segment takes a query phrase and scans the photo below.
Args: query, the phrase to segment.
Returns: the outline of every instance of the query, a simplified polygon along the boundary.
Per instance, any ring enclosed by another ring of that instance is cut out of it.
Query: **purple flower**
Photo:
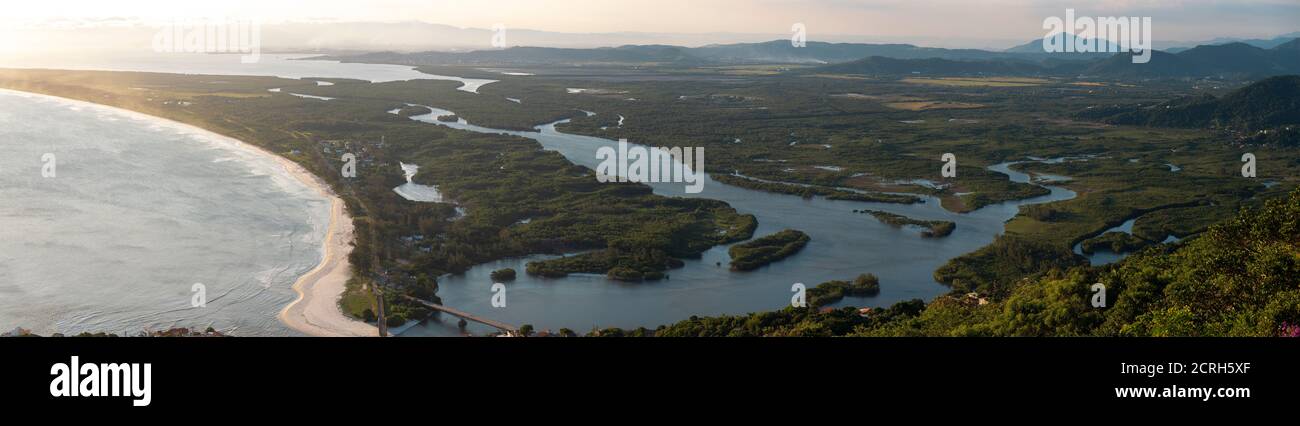
[[[1300,337],[1300,325],[1291,324],[1283,321],[1279,327],[1279,331],[1278,335],[1281,337]]]

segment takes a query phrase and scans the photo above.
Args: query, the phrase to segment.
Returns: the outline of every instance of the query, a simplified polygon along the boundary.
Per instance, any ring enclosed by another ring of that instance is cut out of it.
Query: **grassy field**
[[[906,78],[900,80],[907,83],[931,85],[965,87],[1026,87],[1039,85],[1050,82],[1051,80],[1035,78],[1013,77],[981,77],[977,78],[955,77],[932,78],[918,77]]]
[[[934,101],[913,101],[909,102],[894,102],[882,104],[885,106],[891,108],[910,111],[922,111],[948,109],[970,109],[983,108],[984,105],[973,103],[956,102]]]

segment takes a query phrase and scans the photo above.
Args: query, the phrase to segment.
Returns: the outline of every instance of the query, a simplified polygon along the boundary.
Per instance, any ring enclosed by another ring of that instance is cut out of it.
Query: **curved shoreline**
[[[343,315],[338,306],[338,298],[345,291],[346,283],[351,276],[351,267],[348,261],[353,235],[353,225],[341,199],[328,192],[326,187],[319,186],[331,199],[330,223],[323,244],[323,254],[321,263],[298,279],[291,287],[299,296],[279,312],[278,319],[290,328],[311,336],[324,337],[354,337],[377,336],[378,331],[376,327]]]
[[[353,225],[343,202],[323,181],[300,165],[263,148],[204,128],[133,110],[76,99],[0,87],[1,91],[53,98],[73,103],[111,109],[123,114],[144,118],[220,140],[273,160],[292,178],[331,201],[331,212],[325,236],[322,240],[322,258],[314,268],[298,278],[291,287],[298,296],[278,312],[277,319],[289,328],[309,336],[324,337],[358,337],[379,335],[376,327],[344,315],[337,303],[351,275],[351,267],[348,260],[353,236]]]

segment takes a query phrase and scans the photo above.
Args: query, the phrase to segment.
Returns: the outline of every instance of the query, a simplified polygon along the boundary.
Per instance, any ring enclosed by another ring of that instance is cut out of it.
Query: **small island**
[[[915,219],[904,216],[886,212],[873,210],[855,210],[855,212],[870,214],[881,222],[895,227],[912,226],[923,228],[921,235],[926,238],[940,238],[948,236],[955,230],[956,226],[955,222],[945,221],[927,221]]]
[[[1128,233],[1120,232],[1108,232],[1102,235],[1085,240],[1080,245],[1080,250],[1087,255],[1092,255],[1099,249],[1108,250],[1114,253],[1126,253],[1133,252],[1154,244],[1153,242],[1147,240]]]
[[[722,183],[743,188],[778,193],[800,196],[804,198],[811,198],[819,195],[831,200],[873,202],[904,204],[914,204],[924,201],[916,196],[898,194],[857,192],[823,186],[805,185],[765,181],[736,175],[712,174],[711,178]]]
[[[406,105],[396,110],[396,114],[403,117],[411,117],[430,113],[430,109],[427,107],[415,105]]]
[[[735,245],[728,250],[731,257],[731,269],[737,271],[749,271],[793,255],[804,248],[811,238],[801,231],[787,229],[749,242]]]
[[[653,281],[668,278],[667,270],[684,266],[683,258],[696,258],[711,247],[750,239],[757,227],[757,219],[752,215],[740,214],[723,203],[712,200],[695,199],[682,201],[698,212],[685,220],[694,221],[694,226],[680,229],[712,229],[707,232],[685,234],[680,238],[661,238],[658,233],[663,229],[648,225],[643,230],[629,231],[624,228],[625,236],[604,241],[605,248],[551,259],[528,262],[525,270],[526,274],[547,278],[560,278],[572,273],[603,274],[611,280],[630,282]],[[590,249],[590,244],[568,248],[572,250]],[[628,188],[649,193],[649,187],[636,188],[628,185]],[[592,240],[591,244],[600,243]]]
[[[505,268],[494,271],[490,273],[490,278],[495,282],[499,282],[512,281],[516,279],[516,271],[512,268]]]
[[[836,280],[823,283],[807,291],[808,299],[808,305],[814,308],[818,308],[842,300],[845,296],[866,297],[873,297],[879,294],[880,290],[879,279],[873,274],[861,274],[851,282]]]

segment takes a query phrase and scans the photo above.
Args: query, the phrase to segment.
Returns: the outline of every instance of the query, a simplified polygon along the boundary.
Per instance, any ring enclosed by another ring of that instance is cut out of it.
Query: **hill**
[[[1203,45],[1177,53],[1154,51],[1150,62],[1138,64],[1132,62],[1130,53],[1121,53],[1095,63],[1080,72],[1084,75],[1118,78],[1216,77],[1237,78],[1257,78],[1278,75],[1300,73],[1300,43],[1293,41],[1268,50],[1242,43],[1233,43],[1221,45]]]
[[[1153,105],[1130,105],[1096,108],[1080,113],[1079,117],[1113,124],[1166,127],[1229,129],[1244,132],[1255,132],[1292,126],[1300,127],[1300,74],[1268,78],[1254,83],[1219,98],[1208,96],[1179,98]]]
[[[1247,44],[1264,49],[1270,49],[1280,45],[1300,38],[1300,32],[1291,32],[1293,33],[1284,34],[1268,39],[1254,39],[1224,38],[1222,37],[1207,41],[1193,44],[1190,47],[1201,45],[1214,45],[1234,43],[1238,42]]]
[[[1300,38],[1287,42],[1272,49],[1275,61],[1280,65],[1288,69],[1295,70],[1300,69]]]
[[[1242,43],[1218,45],[1203,45],[1177,53],[1153,50],[1147,63],[1134,63],[1132,52],[1096,54],[1104,58],[1087,61],[1066,61],[1058,59],[1076,54],[1068,53],[1040,53],[980,60],[916,59],[873,57],[819,67],[810,71],[814,73],[828,73],[886,75],[926,74],[952,76],[967,75],[1052,75],[1064,77],[1085,76],[1091,78],[1124,79],[1200,78],[1211,77],[1241,79],[1254,79],[1287,74],[1300,74],[1300,38],[1270,49],[1263,49]],[[1025,59],[1025,55],[1038,57],[1038,60]]]
[[[1011,53],[1045,55],[1063,59],[1078,59],[1089,60],[1103,58],[1113,55],[1112,49],[1117,50],[1118,44],[1101,38],[1088,39],[1085,43],[1092,46],[1098,46],[1097,52],[1049,52],[1044,49],[1044,41],[1059,45],[1076,44],[1082,39],[1070,33],[1061,32],[1039,39],[1033,40],[1021,45],[1006,49],[1005,52]]]

